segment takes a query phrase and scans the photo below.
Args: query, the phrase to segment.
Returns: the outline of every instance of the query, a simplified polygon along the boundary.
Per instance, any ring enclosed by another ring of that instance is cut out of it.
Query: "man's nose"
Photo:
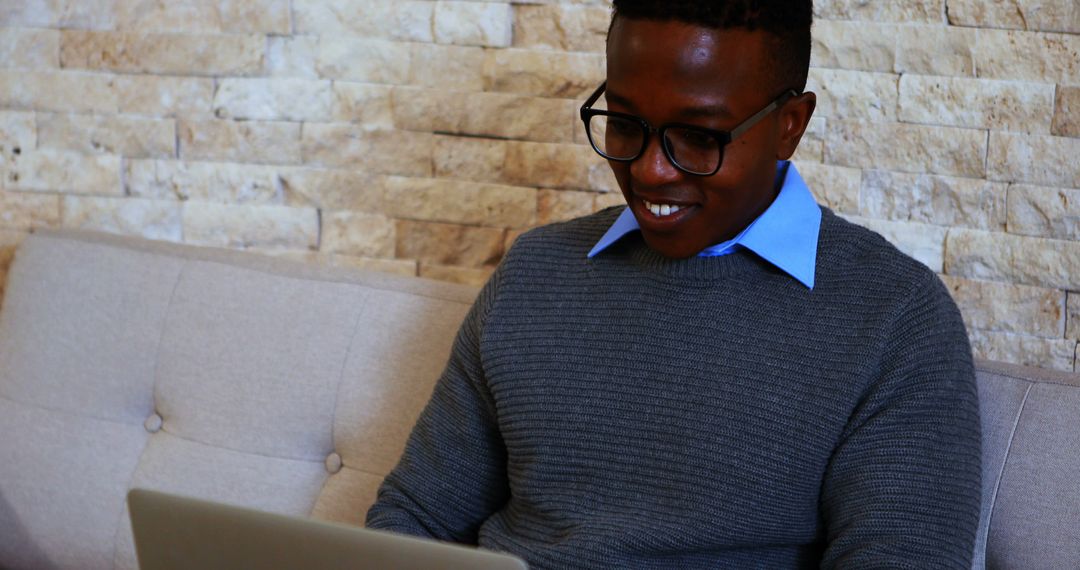
[[[651,136],[647,145],[640,156],[631,163],[630,167],[631,175],[639,184],[647,186],[659,186],[669,182],[680,176],[680,172],[667,157],[662,146],[662,139],[658,136]]]

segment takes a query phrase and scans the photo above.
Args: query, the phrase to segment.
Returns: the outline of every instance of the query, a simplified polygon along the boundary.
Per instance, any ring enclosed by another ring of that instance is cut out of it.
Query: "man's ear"
[[[780,139],[777,149],[777,160],[788,160],[794,153],[806,129],[816,107],[816,94],[812,92],[805,92],[794,97],[787,102],[780,111],[779,121],[780,131]]]

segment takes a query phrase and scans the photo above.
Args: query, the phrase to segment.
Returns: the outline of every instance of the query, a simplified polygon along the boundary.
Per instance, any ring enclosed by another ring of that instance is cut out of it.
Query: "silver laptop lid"
[[[494,552],[315,520],[280,515],[141,489],[132,489],[127,496],[140,570],[236,570],[241,569],[328,570],[527,570],[526,564],[518,558]]]

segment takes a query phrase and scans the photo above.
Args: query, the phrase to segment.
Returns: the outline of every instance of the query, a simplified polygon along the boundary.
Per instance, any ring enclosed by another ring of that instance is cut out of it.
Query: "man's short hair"
[[[689,0],[614,0],[612,25],[618,17],[636,19],[679,22],[716,29],[729,29],[764,30],[777,38],[770,59],[775,63],[773,72],[776,91],[795,89],[800,93],[805,89],[810,60],[813,0],[717,0],[711,1]]]

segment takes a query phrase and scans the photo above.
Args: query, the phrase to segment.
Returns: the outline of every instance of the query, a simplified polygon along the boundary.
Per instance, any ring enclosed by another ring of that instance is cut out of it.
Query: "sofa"
[[[15,569],[127,569],[137,567],[124,497],[130,488],[143,487],[277,512],[360,525],[382,479],[392,467],[447,358],[454,334],[477,292],[477,288],[345,268],[325,267],[243,252],[188,246],[76,230],[39,230],[27,238],[16,252],[0,314],[0,567]],[[984,430],[984,502],[976,555],[976,568],[1080,568],[1080,376],[985,361],[977,364]]]

